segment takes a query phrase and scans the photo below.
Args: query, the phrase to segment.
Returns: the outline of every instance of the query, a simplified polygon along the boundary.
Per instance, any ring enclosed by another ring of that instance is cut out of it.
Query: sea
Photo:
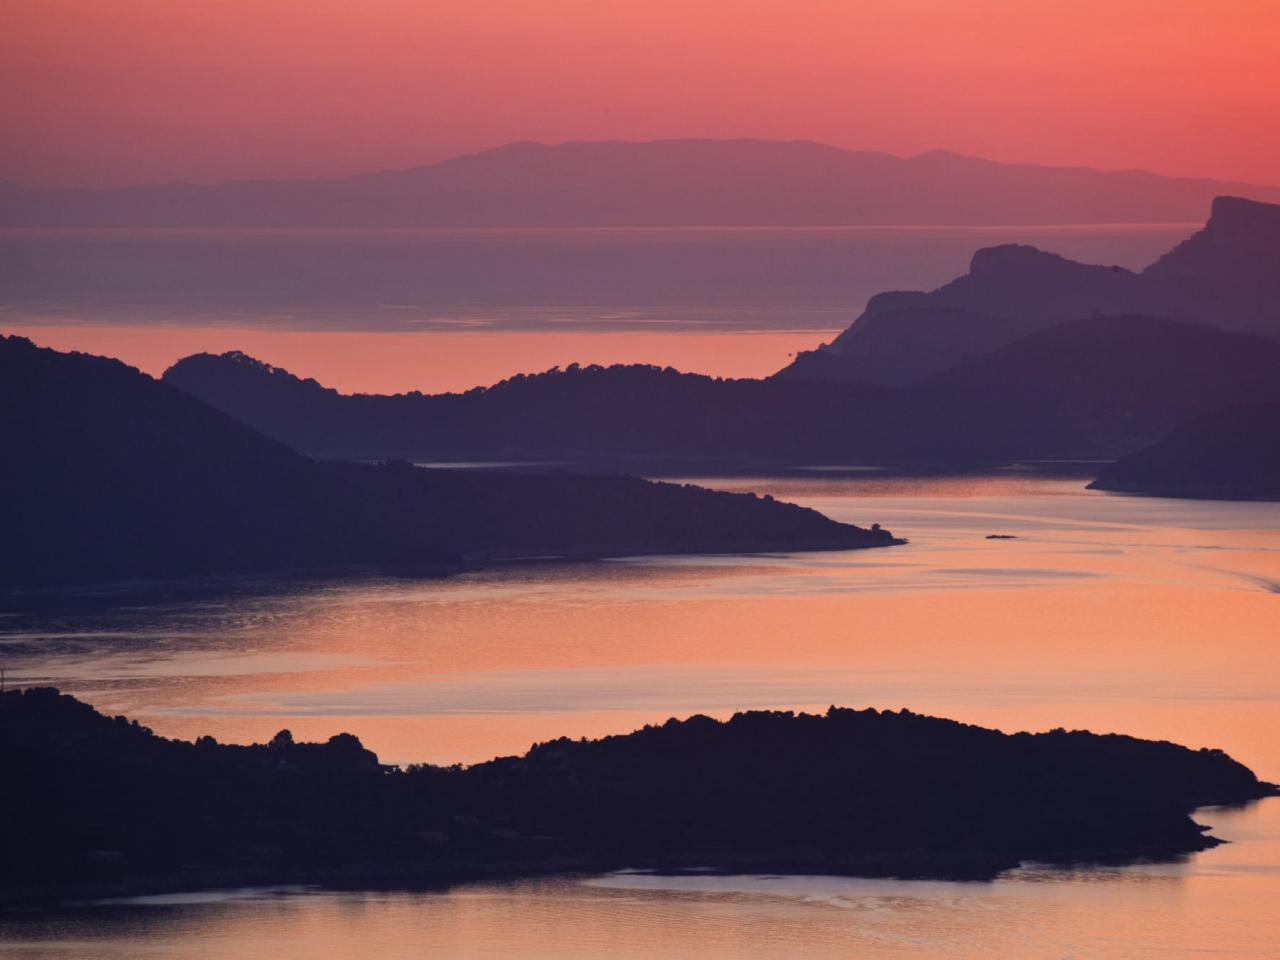
[[[649,363],[718,376],[764,376],[784,366],[793,354],[830,340],[861,312],[868,298],[881,290],[934,289],[966,271],[975,249],[999,244],[1024,243],[1079,260],[1141,269],[1195,231],[1199,224],[1125,224],[1087,226],[766,228],[459,230],[0,230],[0,332],[28,335],[39,344],[115,356],[154,375],[189,353],[238,350],[345,392],[452,391],[487,385],[508,376],[575,363]]]
[[[353,732],[385,762],[470,762],[515,753],[555,736],[599,736],[697,712],[723,718],[745,709],[825,710],[828,705],[913,710],[1007,730],[1090,729],[1223,749],[1267,779],[1280,782],[1280,503],[1189,501],[1087,491],[1088,465],[1021,465],[983,474],[913,475],[830,463],[780,477],[682,477],[713,487],[769,493],[857,524],[879,523],[909,541],[903,546],[848,552],[629,558],[519,564],[440,579],[244,580],[162,587],[140,586],[0,598],[0,661],[11,684],[54,684],[109,713],[128,714],[165,736],[258,742],[287,727],[300,740]],[[1030,862],[992,882],[934,882],[807,876],[617,873],[472,884],[419,892],[342,892],[308,888],[218,890],[90,903],[0,917],[0,956],[79,960],[130,958],[622,958],[992,958],[1276,957],[1280,938],[1280,797],[1230,809],[1201,809],[1195,816],[1228,844],[1172,862],[1056,868]]]

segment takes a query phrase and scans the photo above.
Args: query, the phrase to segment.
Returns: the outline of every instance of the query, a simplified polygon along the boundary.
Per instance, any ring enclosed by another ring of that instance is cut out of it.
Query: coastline
[[[1280,790],[1219,750],[1192,750],[1167,742],[1062,730],[1013,734],[902,710],[831,708],[823,714],[752,710],[721,721],[698,715],[595,740],[563,738],[536,744],[526,753],[466,766],[388,767],[349,733],[318,743],[296,742],[286,729],[266,744],[224,745],[205,735],[193,742],[167,739],[50,688],[25,688],[0,694],[0,742],[15,786],[3,799],[7,818],[25,824],[0,868],[0,904],[12,906],[244,886],[308,884],[351,889],[438,887],[468,881],[617,871],[763,873],[988,881],[1024,863],[1119,863],[1182,857],[1220,844],[1190,812],[1280,795]]]
[[[459,862],[413,864],[351,864],[314,870],[219,870],[183,871],[169,876],[124,878],[108,883],[77,883],[15,893],[0,891],[0,911],[124,901],[141,897],[199,894],[263,888],[304,888],[317,891],[374,891],[439,892],[467,884],[558,877],[595,877],[618,873],[637,873],[661,876],[771,874],[786,876],[820,876],[917,881],[989,883],[1029,863],[1063,871],[1084,866],[1128,866],[1175,862],[1230,842],[1208,835],[1213,825],[1205,825],[1199,845],[1158,850],[1138,847],[1128,852],[1109,851],[1095,855],[1079,853],[1057,859],[1024,860],[974,851],[962,857],[923,856],[919,851],[888,852],[858,859],[775,855],[729,857],[692,852],[686,856],[647,861],[566,857],[551,861]],[[1189,812],[1228,806],[1244,806],[1280,797],[1280,787],[1259,796],[1210,803]]]

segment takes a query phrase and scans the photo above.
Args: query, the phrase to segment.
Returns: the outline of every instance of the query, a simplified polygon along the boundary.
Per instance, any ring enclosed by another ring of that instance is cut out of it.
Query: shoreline
[[[659,547],[621,551],[588,548],[565,554],[506,554],[475,558],[457,565],[428,565],[392,568],[367,565],[308,567],[167,579],[128,579],[34,585],[0,585],[0,604],[13,600],[86,597],[170,589],[232,588],[260,583],[289,585],[374,579],[441,580],[469,573],[529,565],[560,564],[587,564],[636,558],[672,558],[743,556],[770,554],[845,552],[907,545],[910,541],[881,529],[886,539],[882,542],[840,544],[824,542],[801,546],[762,545],[719,550],[709,549],[683,552]],[[839,524],[871,537],[875,531],[847,524]]]
[[[1013,734],[904,710],[829,708],[824,714],[748,710],[723,721],[696,715],[593,740],[561,738],[535,744],[526,753],[464,766],[385,766],[350,733],[323,742],[298,742],[284,729],[267,743],[243,745],[168,739],[125,717],[111,717],[54,688],[28,687],[0,694],[0,746],[14,787],[2,796],[5,817],[24,826],[0,863],[0,904],[9,906],[247,886],[309,884],[348,888],[435,887],[476,880],[628,870],[772,873],[988,881],[1021,864],[1120,863],[1178,858],[1221,844],[1190,813],[1280,795],[1280,789],[1219,750],[1079,730]]]
[[[125,904],[137,898],[225,893],[248,890],[296,888],[299,893],[348,892],[442,892],[471,884],[555,878],[596,878],[624,872],[658,876],[732,876],[770,874],[793,877],[833,877],[986,884],[1029,864],[1065,871],[1084,866],[1134,867],[1146,864],[1178,862],[1231,842],[1208,835],[1213,825],[1202,825],[1202,842],[1194,848],[1146,849],[1092,855],[1084,854],[1045,859],[1016,859],[978,852],[962,857],[922,856],[919,851],[880,854],[856,859],[834,859],[818,856],[805,860],[783,856],[741,856],[735,859],[717,855],[697,854],[651,861],[566,857],[556,861],[487,863],[467,862],[414,865],[392,864],[353,864],[306,871],[237,870],[217,869],[183,872],[164,877],[122,878],[109,883],[80,883],[16,895],[0,892],[0,912]],[[1259,796],[1214,803],[1192,809],[1191,813],[1223,807],[1249,806],[1280,797],[1280,788]]]

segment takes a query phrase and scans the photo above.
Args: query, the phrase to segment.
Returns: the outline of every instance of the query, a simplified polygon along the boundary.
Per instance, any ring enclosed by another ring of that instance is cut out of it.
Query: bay
[[[272,581],[5,598],[0,607],[0,657],[13,683],[54,683],[107,711],[132,715],[165,735],[260,741],[284,726],[306,739],[353,731],[388,761],[464,762],[523,750],[535,739],[613,733],[697,711],[723,717],[745,708],[823,709],[830,703],[916,710],[1006,729],[1086,728],[1223,748],[1267,779],[1280,780],[1280,504],[1167,500],[1087,492],[1080,477],[1039,468],[974,476],[900,476],[874,471],[817,470],[786,478],[690,478],[709,485],[772,493],[859,523],[878,522],[911,540],[908,546],[846,553],[625,559],[590,564],[532,563],[441,580]],[[766,957],[983,957],[1270,956],[1280,935],[1280,800],[1197,814],[1230,844],[1175,863],[1058,870],[1028,865],[988,884],[949,884],[839,878],[612,875],[464,886],[436,892],[235,891],[81,906],[0,921],[0,953],[82,960],[123,957]]]

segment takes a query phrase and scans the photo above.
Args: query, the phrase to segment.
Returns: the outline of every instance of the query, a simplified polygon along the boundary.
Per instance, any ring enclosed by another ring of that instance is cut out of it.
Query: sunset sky
[[[907,155],[936,147],[1009,161],[1079,164],[1280,183],[1280,4],[1272,0],[702,0],[468,0],[448,3],[429,0],[0,0],[0,176],[37,186],[114,185],[180,179],[202,182],[244,177],[333,175],[420,164],[514,140],[749,136],[810,139]]]

